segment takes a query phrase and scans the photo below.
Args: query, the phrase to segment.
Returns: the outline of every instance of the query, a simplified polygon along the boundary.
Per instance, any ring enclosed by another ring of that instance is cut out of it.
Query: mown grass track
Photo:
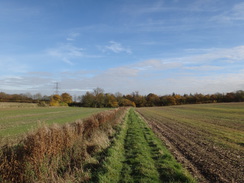
[[[129,182],[146,182],[144,183],[153,182],[196,182],[181,166],[173,157],[169,152],[156,137],[153,133],[147,126],[143,120],[139,118],[137,114],[131,109],[126,120],[122,126],[120,131],[118,135],[109,150],[101,168],[97,174],[93,182],[118,182],[122,183]]]
[[[244,103],[234,103],[230,104],[216,104],[194,105],[177,106],[167,107],[144,108],[136,109],[147,121],[151,126],[155,133],[164,140],[169,141],[169,146],[173,147],[173,151],[175,150],[183,155],[183,157],[190,161],[201,174],[210,182],[236,182],[240,183],[244,181],[243,177],[244,167],[244,149],[243,145],[244,139]]]

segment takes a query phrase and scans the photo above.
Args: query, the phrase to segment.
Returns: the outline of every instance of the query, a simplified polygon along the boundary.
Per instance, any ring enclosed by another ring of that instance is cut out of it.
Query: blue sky
[[[56,81],[60,87],[60,92],[68,92],[74,95],[81,95],[97,87],[103,88],[107,92],[111,93],[120,92],[126,95],[136,90],[141,94],[155,93],[159,95],[170,94],[174,92],[179,94],[229,92],[244,89],[244,2],[240,0],[118,0],[44,0],[40,1],[26,0],[0,0],[0,91],[11,93],[32,93],[53,94]]]

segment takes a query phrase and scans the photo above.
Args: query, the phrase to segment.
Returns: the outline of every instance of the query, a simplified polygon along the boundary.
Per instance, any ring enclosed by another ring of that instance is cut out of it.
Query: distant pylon
[[[58,96],[59,92],[59,83],[58,82],[54,83],[56,84],[55,89],[55,94],[57,94]]]

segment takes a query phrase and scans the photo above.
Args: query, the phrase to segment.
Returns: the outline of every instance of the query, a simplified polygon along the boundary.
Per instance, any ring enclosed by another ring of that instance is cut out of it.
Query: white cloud
[[[70,65],[74,65],[74,63],[70,61],[70,60],[65,57],[61,59],[66,63]]]
[[[226,17],[226,19],[233,20],[244,20],[244,3],[240,3],[235,5],[234,6],[230,12]]]
[[[29,66],[27,64],[23,63],[19,63],[17,60],[17,58],[9,57],[0,57],[0,72],[1,74],[6,73],[25,73],[29,68]]]
[[[180,75],[173,78],[165,79],[164,81],[171,92],[175,92],[183,94],[184,93],[202,93],[209,94],[219,92],[230,92],[238,90],[243,89],[243,82],[244,74],[241,72],[235,72],[237,73],[222,74],[218,74],[206,76],[195,76],[197,75],[189,76],[182,76]]]
[[[142,7],[136,8],[138,9],[133,9],[134,13],[138,14],[153,13],[159,12],[165,9],[163,6],[164,2],[163,4],[163,1],[158,1],[154,3],[150,3],[150,5],[145,5]]]
[[[73,61],[72,63],[71,59],[76,58],[83,57],[84,55],[84,49],[82,48],[77,47],[71,44],[62,44],[56,48],[52,48],[48,50],[47,51],[48,55],[61,59],[64,62],[68,64],[73,65]]]
[[[132,3],[128,5],[127,5],[122,9],[122,13],[125,13],[131,15],[137,15],[135,16],[142,15],[148,13],[155,13],[163,10],[163,1],[157,1],[153,3],[151,1],[150,4],[142,4],[144,3],[136,4],[132,4]]]
[[[137,75],[139,72],[139,70],[134,68],[128,67],[129,66],[125,67],[112,68],[107,71],[106,74],[113,77],[133,77],[137,76]]]
[[[215,6],[220,3],[218,1],[220,0],[195,0],[189,5],[191,6],[187,7],[188,10],[200,12],[204,11],[208,11],[209,13],[209,11],[213,12],[218,10],[219,8],[219,6]]]
[[[242,45],[240,46],[239,46],[231,48],[221,48],[201,49],[194,49],[194,52],[197,54],[192,54],[188,56],[183,57],[171,58],[165,60],[169,62],[175,61],[173,62],[190,63],[210,63],[216,61],[216,60],[224,62],[239,62],[244,60],[244,46]]]
[[[114,93],[119,91],[125,95],[134,91],[138,91],[142,94],[147,94],[151,92],[161,95],[168,94],[175,92],[180,94],[199,92],[204,93],[227,92],[243,89],[244,67],[244,46],[229,48],[216,48],[187,50],[188,56],[184,57],[171,58],[151,59],[118,67],[110,68],[102,71],[88,70],[74,70],[65,72],[49,73],[47,72],[43,73],[35,72],[23,74],[18,74],[18,78],[14,75],[0,76],[1,89],[6,89],[22,93],[29,92],[35,93],[40,92],[44,94],[52,94],[54,91],[54,81],[58,81],[61,86],[62,92],[70,92],[73,94],[80,95],[94,88],[99,87],[103,88],[106,92],[110,92]],[[59,58],[70,59],[82,56],[82,49],[76,49],[71,45],[65,46],[58,49],[51,50],[50,54]]]
[[[107,51],[111,51],[115,53],[118,53],[125,52],[129,54],[133,53],[132,52],[131,49],[125,47],[121,45],[122,44],[117,42],[113,41],[108,42],[111,44],[103,47],[100,47],[101,50],[105,52]]]
[[[78,37],[80,36],[80,33],[76,32],[71,32],[73,33],[70,33],[66,39],[68,41],[73,41]]]
[[[234,17],[244,19],[244,3],[243,2],[239,4],[237,4],[234,6],[232,12],[233,10],[233,15]]]
[[[231,10],[226,11],[223,13],[219,15],[215,16],[210,20],[215,21],[226,23],[229,23],[233,21],[243,21],[244,19],[244,3],[242,2],[243,3],[235,4],[231,9]]]
[[[182,68],[188,70],[201,71],[215,71],[223,69],[223,67],[221,66],[205,65],[202,65],[198,66],[187,66]]]
[[[173,61],[174,62],[168,62],[163,60],[159,60],[153,59],[151,60],[147,60],[136,64],[134,67],[139,69],[142,70],[152,70],[150,69],[159,70],[165,70],[169,69],[178,68],[182,66],[182,63]]]
[[[16,3],[12,2],[10,3],[6,1],[6,2],[1,1],[0,4],[0,19],[13,20],[17,20],[21,21],[24,19],[28,19],[32,17],[34,17],[40,15],[41,11],[36,7],[27,5],[23,6],[20,6]]]
[[[0,77],[1,89],[3,89],[7,91],[11,91],[11,93],[15,93],[17,92],[21,93],[30,92],[42,92],[45,94],[46,94],[45,90],[53,87],[49,86],[52,81],[52,78],[50,77],[43,77],[40,75],[38,75],[34,76],[33,74],[27,75],[18,76],[12,75],[8,75],[2,76]]]
[[[61,57],[65,56],[70,57],[79,57],[83,55],[83,48],[81,48],[74,46],[71,44],[63,44],[59,46],[59,47],[51,49],[48,50],[48,53],[53,56]]]

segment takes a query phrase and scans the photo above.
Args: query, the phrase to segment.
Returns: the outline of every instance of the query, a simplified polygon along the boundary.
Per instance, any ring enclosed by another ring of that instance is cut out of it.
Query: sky
[[[39,93],[47,95],[54,94],[56,82],[60,93],[67,92],[73,95],[83,95],[87,92],[99,87],[108,93],[116,93],[129,94],[136,91],[143,95],[154,93],[160,95],[175,93],[180,94],[201,93],[206,94],[231,92],[244,89],[244,0],[238,0],[94,0],[44,0],[40,1],[26,0],[0,0],[0,92],[13,93]]]

